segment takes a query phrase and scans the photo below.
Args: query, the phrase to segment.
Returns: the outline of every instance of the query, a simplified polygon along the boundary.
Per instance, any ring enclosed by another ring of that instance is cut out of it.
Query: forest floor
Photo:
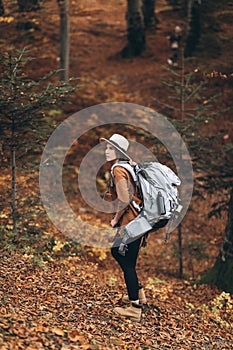
[[[220,248],[225,224],[225,218],[208,220],[207,215],[214,198],[209,198],[205,201],[192,204],[192,211],[188,213],[183,222],[184,237],[184,279],[178,279],[179,266],[176,251],[176,237],[174,233],[168,246],[163,243],[163,232],[149,238],[148,247],[141,250],[138,262],[138,273],[145,287],[148,298],[140,324],[126,320],[119,320],[112,312],[113,307],[120,304],[120,299],[125,287],[120,270],[106,250],[85,248],[66,239],[51,225],[39,243],[32,235],[24,242],[23,237],[18,247],[9,241],[7,234],[2,234],[0,249],[1,256],[0,277],[0,350],[11,350],[26,349],[30,350],[53,349],[71,350],[80,349],[226,349],[233,349],[232,314],[233,302],[231,296],[211,286],[199,285],[195,282],[214,262]],[[126,42],[126,28],[125,19],[126,1],[81,0],[70,2],[71,33],[70,76],[78,77],[81,86],[72,98],[72,104],[66,106],[66,117],[87,107],[106,102],[129,102],[157,109],[156,99],[164,100],[168,92],[162,81],[169,77],[167,62],[170,53],[167,36],[175,24],[183,24],[178,11],[173,11],[165,0],[157,1],[157,15],[159,22],[157,29],[147,33],[147,48],[141,57],[133,59],[122,59],[120,53]],[[30,75],[37,78],[59,67],[59,17],[56,1],[46,1],[46,16],[44,10],[31,14],[15,13],[16,3],[5,0],[8,21],[0,20],[1,32],[0,46],[3,51],[27,46],[35,60],[30,63]],[[229,46],[232,42],[231,21],[222,23],[222,36],[227,43],[225,53],[211,58],[198,57],[187,60],[187,71],[202,66],[207,75],[214,71],[230,74],[233,50]],[[212,85],[214,93],[219,90],[225,97],[223,108],[230,104],[230,86],[227,81],[218,77]],[[101,220],[101,214],[84,211],[83,218],[90,222]],[[229,119],[222,119],[222,128],[231,133]],[[78,212],[82,204],[74,197],[69,199]],[[5,171],[1,181],[2,188],[10,180]],[[25,22],[35,23],[29,30],[22,29]],[[35,182],[30,188],[39,185]],[[57,116],[60,121],[64,116]],[[218,126],[212,124],[213,130]],[[181,72],[178,66],[176,73]],[[74,156],[73,163],[77,160]]]
[[[86,253],[63,250],[57,244],[49,254],[41,256],[36,255],[33,251],[23,254],[18,251],[8,253],[1,251],[1,266],[0,345],[0,350],[17,349],[61,349],[66,350],[87,349],[232,349],[233,344],[232,333],[232,300],[228,294],[219,291],[215,288],[203,285],[198,286],[187,280],[180,280],[171,276],[159,274],[148,276],[140,259],[138,269],[144,280],[148,303],[144,308],[141,322],[137,323],[117,318],[112,311],[113,307],[120,305],[120,299],[124,291],[123,282],[117,269],[112,267],[112,263],[98,260],[91,262]]]

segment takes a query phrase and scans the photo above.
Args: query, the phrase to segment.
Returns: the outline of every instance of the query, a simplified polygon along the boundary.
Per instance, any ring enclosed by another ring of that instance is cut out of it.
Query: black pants
[[[128,251],[127,251],[125,256],[120,255],[118,252],[118,246],[112,246],[111,251],[112,255],[119,264],[124,274],[124,277],[128,293],[129,299],[132,300],[138,300],[139,298],[138,294],[139,290],[139,284],[137,275],[136,270],[136,264],[139,251],[140,248],[141,238],[140,238],[127,245],[129,246],[128,247]]]
[[[111,250],[112,255],[119,264],[124,274],[124,277],[128,293],[129,300],[138,300],[139,298],[138,294],[140,285],[138,279],[136,271],[136,264],[139,251],[142,238],[137,239],[128,245],[128,250],[124,256],[118,253],[119,245],[121,241],[120,237],[116,237],[113,246]],[[168,219],[163,219],[165,220],[161,220],[153,226],[153,230],[150,230],[154,232],[163,227],[168,223]]]
[[[177,63],[178,57],[178,49],[177,48],[173,48],[172,51],[172,58],[171,58],[173,62],[173,63]]]

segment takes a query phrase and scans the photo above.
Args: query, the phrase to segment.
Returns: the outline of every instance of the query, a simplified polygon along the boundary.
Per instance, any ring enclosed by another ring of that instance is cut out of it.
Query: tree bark
[[[0,0],[0,16],[3,16],[5,14],[3,2],[4,1]]]
[[[122,57],[129,57],[127,58],[138,56],[145,50],[145,31],[144,24],[143,5],[142,0],[128,0],[127,3],[128,4],[126,17],[127,23],[127,45],[122,51]]]
[[[18,234],[17,223],[18,219],[17,200],[17,191],[16,172],[16,168],[15,149],[15,127],[14,120],[12,120],[11,137],[11,158],[12,186],[12,209],[13,229],[14,239],[17,243],[18,239]]]
[[[189,57],[192,56],[199,42],[201,33],[200,26],[201,4],[199,0],[188,0],[187,3],[187,29],[185,46],[184,53],[185,57]]]
[[[233,294],[233,186],[231,189],[229,204],[228,209],[228,215],[227,224],[225,229],[224,240],[218,256],[214,265],[207,274],[201,281],[201,283],[211,284],[215,285],[220,289]]]
[[[23,12],[24,11],[28,12],[37,10],[41,8],[44,0],[18,0],[18,2],[19,10]]]
[[[61,67],[60,79],[63,81],[67,81],[69,78],[69,52],[70,48],[69,37],[69,26],[70,28],[69,19],[69,0],[57,0],[58,2],[59,7],[60,11],[60,69]]]
[[[180,223],[178,227],[178,250],[179,266],[179,277],[182,278],[183,278],[183,255],[182,238],[182,224]]]
[[[150,29],[154,28],[159,21],[158,20],[155,14],[155,12],[156,0],[144,0],[143,3],[144,22],[145,28]]]

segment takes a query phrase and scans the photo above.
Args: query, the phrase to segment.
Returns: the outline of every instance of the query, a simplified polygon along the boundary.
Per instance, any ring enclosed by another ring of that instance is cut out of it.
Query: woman
[[[182,31],[180,27],[178,26],[176,26],[168,38],[172,52],[172,57],[170,57],[167,61],[170,65],[177,66],[177,63],[179,50],[181,39],[181,33]]]
[[[116,314],[133,319],[140,322],[143,303],[146,303],[146,299],[144,291],[138,280],[136,269],[136,264],[141,242],[141,238],[134,241],[128,245],[128,249],[124,257],[118,253],[118,248],[120,244],[123,231],[123,227],[136,217],[137,217],[138,213],[132,203],[141,204],[141,199],[137,192],[136,187],[130,174],[126,169],[120,166],[115,166],[113,170],[113,180],[112,184],[109,188],[109,193],[111,200],[116,200],[116,211],[114,216],[111,221],[111,227],[119,227],[118,234],[115,239],[111,251],[112,255],[118,263],[123,271],[125,282],[127,289],[127,295],[123,295],[122,302],[124,303],[131,304],[127,307],[115,307],[114,310]],[[126,160],[130,161],[130,157],[126,154],[129,144],[128,140],[123,136],[119,134],[113,134],[109,140],[102,138],[99,140],[106,143],[105,157],[111,166],[121,160]]]

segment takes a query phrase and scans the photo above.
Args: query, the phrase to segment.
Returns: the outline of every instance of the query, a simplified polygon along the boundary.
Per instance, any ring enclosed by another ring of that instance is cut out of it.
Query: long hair
[[[130,159],[128,158],[118,150],[116,148],[115,150],[116,156],[119,161],[127,161]]]

